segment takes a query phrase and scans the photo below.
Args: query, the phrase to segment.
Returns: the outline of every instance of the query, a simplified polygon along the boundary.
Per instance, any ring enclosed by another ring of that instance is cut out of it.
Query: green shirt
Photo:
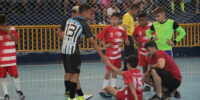
[[[179,32],[179,36],[175,39],[177,43],[178,42],[186,35],[186,33],[183,29],[183,28],[179,26],[175,21],[174,23],[174,20],[169,19],[164,23],[160,24],[159,22],[154,22],[152,26],[150,26],[152,27],[148,29],[146,33],[147,37],[150,38],[152,37],[151,33],[154,32],[155,32],[155,33],[157,36],[158,40],[155,41],[159,50],[172,50],[172,45],[167,44],[168,39],[171,40],[172,40],[172,38],[174,30],[178,31]]]

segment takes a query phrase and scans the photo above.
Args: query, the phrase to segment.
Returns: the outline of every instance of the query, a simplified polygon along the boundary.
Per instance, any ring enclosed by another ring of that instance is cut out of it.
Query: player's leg
[[[171,0],[171,8],[173,14],[175,10],[174,4],[174,0]]]
[[[117,88],[117,73],[113,71],[112,72],[112,76],[111,83],[111,87],[116,88]]]
[[[69,97],[70,100],[75,98],[75,95],[77,87],[79,77],[79,73],[73,73],[72,72],[71,77],[70,83],[71,81],[70,86],[70,99]]]
[[[196,14],[199,14],[199,3],[200,1],[198,0],[196,0]]]
[[[110,86],[109,86],[105,88],[105,91],[110,94],[114,96],[116,96],[118,91],[118,90]]]
[[[7,78],[6,80],[7,74],[7,67],[0,67],[0,74],[1,82],[4,94],[4,100],[9,100],[9,97],[7,85]]]
[[[83,97],[85,100],[87,100],[93,97],[93,95],[91,94],[87,94],[83,93],[82,88],[81,90],[80,80],[78,80],[76,92],[78,94],[79,98],[79,100],[82,100]]]
[[[10,66],[12,67],[8,67],[8,74],[9,72],[10,76],[14,77],[13,78],[16,89],[17,94],[19,95],[21,100],[25,99],[25,97],[21,89],[20,84],[20,80],[18,76],[18,73],[17,66]]]
[[[182,12],[185,13],[184,6],[184,2],[185,1],[181,0],[180,7]]]
[[[108,66],[105,67],[107,67],[105,75],[104,75],[103,88],[102,93],[104,89],[104,88],[108,86],[109,81],[110,77],[110,75],[112,71],[108,69]]]

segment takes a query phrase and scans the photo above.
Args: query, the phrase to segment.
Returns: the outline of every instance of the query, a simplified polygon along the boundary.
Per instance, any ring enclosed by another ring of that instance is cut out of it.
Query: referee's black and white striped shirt
[[[80,54],[79,48],[79,44],[81,39],[84,34],[86,38],[89,38],[93,36],[89,26],[81,16],[76,17],[78,18],[71,18],[66,21],[61,27],[61,28],[64,33],[64,37],[62,45],[62,54],[70,54],[68,55],[75,54]]]

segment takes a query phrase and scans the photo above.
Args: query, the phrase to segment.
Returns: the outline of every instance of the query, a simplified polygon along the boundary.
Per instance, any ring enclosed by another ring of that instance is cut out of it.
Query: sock
[[[70,89],[70,98],[74,98],[75,96],[76,89],[77,85],[77,83],[71,82]]]
[[[184,7],[184,2],[181,2],[180,7],[181,5],[181,11],[184,12],[185,12]]]
[[[19,80],[19,78],[14,78],[14,83],[16,87],[17,91],[21,91]]]
[[[109,80],[104,79],[103,84],[103,89],[108,86]]]
[[[6,78],[2,78],[1,81],[2,79],[2,84],[4,95],[8,94],[7,83],[7,82]]]
[[[174,2],[171,2],[171,9],[174,14],[175,7],[174,9]]]
[[[116,78],[112,78],[111,81],[111,87],[116,87],[117,81],[117,79]]]
[[[76,92],[78,95],[79,96],[83,96],[84,95],[81,88],[79,89],[77,89]]]
[[[68,81],[64,81],[65,85],[65,87],[66,91],[65,89],[66,92],[70,90],[70,83],[72,82]]]

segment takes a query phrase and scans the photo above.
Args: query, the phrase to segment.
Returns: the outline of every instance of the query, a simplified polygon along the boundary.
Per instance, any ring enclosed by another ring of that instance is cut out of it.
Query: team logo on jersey
[[[118,37],[121,37],[122,35],[122,33],[121,32],[117,32]]]
[[[139,35],[142,36],[142,32],[140,30]]]
[[[111,31],[110,36],[111,37],[113,37],[113,33]]]

